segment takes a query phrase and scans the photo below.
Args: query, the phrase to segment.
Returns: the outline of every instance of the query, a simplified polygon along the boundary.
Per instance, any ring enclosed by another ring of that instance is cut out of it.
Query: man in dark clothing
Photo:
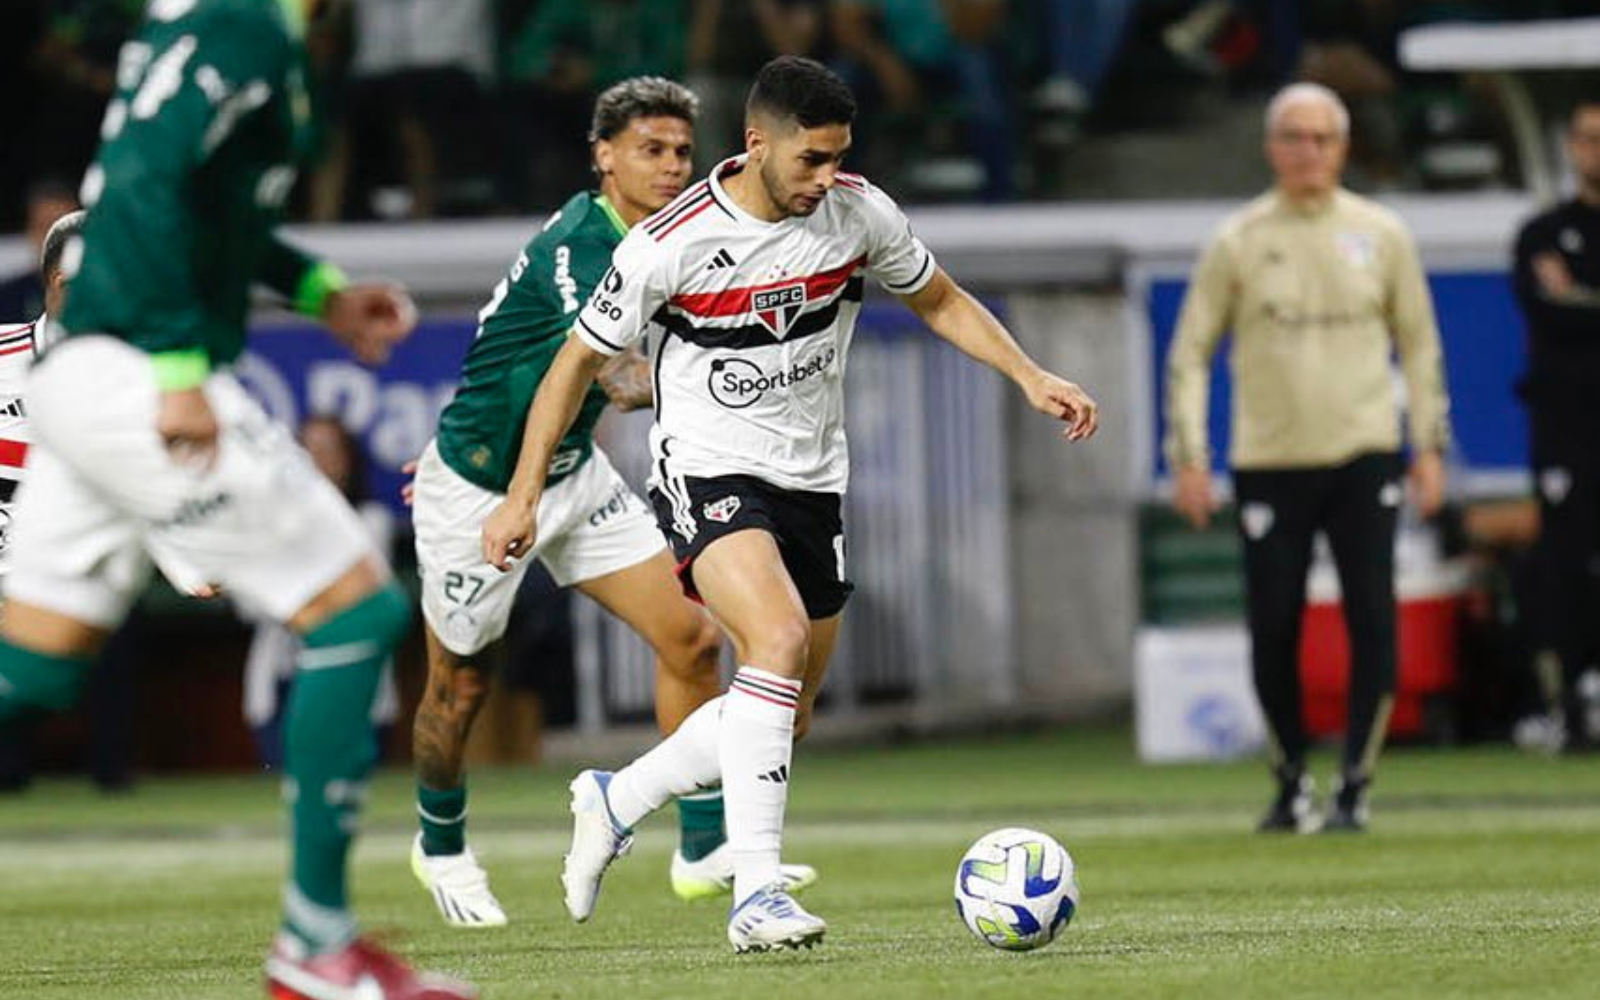
[[[1533,623],[1547,662],[1560,668],[1546,671],[1549,701],[1561,703],[1567,748],[1591,746],[1595,734],[1587,731],[1577,683],[1594,650],[1597,601],[1596,558],[1600,545],[1600,97],[1581,101],[1572,112],[1566,152],[1578,186],[1574,197],[1530,219],[1520,230],[1515,245],[1513,285],[1528,325],[1529,364],[1519,389],[1530,416],[1532,469],[1541,512],[1541,528],[1536,550],[1536,594]]]

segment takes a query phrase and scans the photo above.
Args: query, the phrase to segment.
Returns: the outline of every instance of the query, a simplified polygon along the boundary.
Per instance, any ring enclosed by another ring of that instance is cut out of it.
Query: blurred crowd
[[[864,110],[854,164],[910,201],[1072,197],[1071,150],[1126,129],[1185,129],[1184,97],[1207,90],[1254,105],[1265,90],[1297,77],[1326,83],[1355,110],[1354,180],[1372,188],[1514,182],[1500,149],[1491,96],[1453,74],[1408,74],[1396,60],[1397,35],[1408,26],[1440,20],[1528,19],[1582,14],[1593,4],[1574,0],[346,0],[313,31],[316,92],[332,111],[320,168],[302,180],[295,214],[316,221],[491,215],[545,209],[588,180],[585,129],[593,93],[624,77],[653,72],[688,82],[705,100],[701,163],[739,147],[740,99],[755,68],[776,53],[805,54],[828,62],[858,90]],[[0,123],[12,151],[0,165],[0,230],[23,228],[27,191],[75,184],[94,149],[102,106],[113,89],[118,48],[139,20],[145,0],[8,0],[0,14],[0,63],[10,80],[0,93]],[[1184,196],[1182,172],[1149,196]]]

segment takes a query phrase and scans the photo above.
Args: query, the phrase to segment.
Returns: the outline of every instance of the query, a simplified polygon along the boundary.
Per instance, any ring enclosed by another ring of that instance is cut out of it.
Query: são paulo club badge
[[[804,282],[753,292],[751,296],[751,308],[760,323],[781,339],[802,311],[807,301],[807,288]]]

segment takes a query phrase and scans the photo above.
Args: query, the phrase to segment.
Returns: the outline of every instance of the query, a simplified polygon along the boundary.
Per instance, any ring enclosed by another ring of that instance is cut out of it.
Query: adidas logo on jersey
[[[781,765],[777,768],[764,774],[757,775],[758,780],[773,783],[787,783],[788,773],[787,765]]]
[[[737,263],[730,253],[724,248],[719,250],[706,265],[706,270],[715,270],[722,269],[734,266]]]

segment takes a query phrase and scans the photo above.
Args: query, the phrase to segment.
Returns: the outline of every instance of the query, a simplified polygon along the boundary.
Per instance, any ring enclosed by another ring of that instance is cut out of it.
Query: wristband
[[[293,303],[296,313],[319,319],[323,317],[327,299],[334,293],[349,286],[349,279],[342,270],[332,263],[324,261],[315,264],[304,273],[297,287]]]

